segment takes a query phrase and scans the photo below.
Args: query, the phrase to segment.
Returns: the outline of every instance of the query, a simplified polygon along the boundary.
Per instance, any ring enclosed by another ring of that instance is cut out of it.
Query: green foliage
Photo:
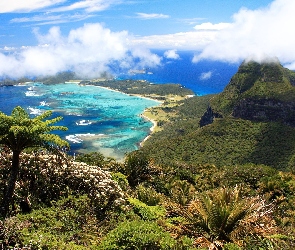
[[[220,179],[221,185],[228,186],[235,186],[235,185],[243,183],[244,184],[253,190],[257,190],[259,187],[261,182],[265,178],[272,178],[272,177],[277,175],[278,171],[275,169],[264,165],[246,164],[245,165],[227,166],[223,168],[223,172],[220,177]]]
[[[200,118],[203,115],[207,108],[211,99],[211,98],[215,96],[215,95],[210,94],[212,95],[197,96],[191,97],[179,102],[177,106],[173,108],[175,109],[175,110],[178,114],[179,119],[187,119],[191,118],[196,119]]]
[[[20,210],[19,205],[23,199],[29,199],[32,209],[42,206],[50,206],[53,202],[67,196],[70,192],[78,195],[85,194],[91,199],[92,205],[95,209],[97,217],[104,219],[108,213],[124,204],[124,194],[122,190],[115,181],[113,181],[110,173],[95,166],[89,166],[85,163],[71,161],[64,156],[51,154],[40,151],[31,154],[21,154],[20,168],[19,177],[14,194],[14,202],[15,212]],[[0,176],[6,177],[9,167],[5,156],[9,157],[8,153],[1,152],[0,163],[4,168],[0,168]],[[1,188],[7,180],[0,178]]]
[[[157,206],[149,206],[142,202],[137,199],[133,198],[129,198],[128,200],[129,202],[133,207],[134,212],[140,216],[142,220],[155,220],[165,216],[166,212],[165,208],[155,205]]]
[[[295,96],[295,89],[292,84],[293,74],[289,71],[285,69],[277,62],[264,63],[260,64],[256,62],[244,62],[239,68],[237,73],[232,78],[230,82],[226,87],[223,92],[215,96],[210,102],[211,105],[215,112],[217,112],[226,116],[230,115],[235,105],[241,100],[246,98],[255,99],[271,99],[278,100],[285,102],[293,101]]]
[[[61,120],[63,117],[57,117],[50,120],[46,119],[53,113],[51,111],[47,111],[37,117],[30,119],[29,115],[22,107],[18,106],[12,110],[10,117],[1,112],[0,113],[0,146],[8,147],[12,152],[12,157],[9,177],[5,193],[2,200],[1,209],[1,214],[4,218],[8,215],[12,201],[14,191],[19,172],[19,161],[20,153],[25,149],[35,147],[41,147],[51,149],[56,149],[57,146],[69,146],[68,142],[63,140],[57,135],[49,133],[54,130],[67,130],[67,128],[63,126],[51,126]]]
[[[88,163],[86,164],[93,166],[97,166],[101,168],[111,168],[113,164],[117,164],[114,159],[109,157],[107,158],[102,154],[98,152],[92,152],[90,153],[80,154],[75,157],[75,161]]]
[[[136,191],[138,199],[142,202],[150,206],[155,206],[159,204],[161,200],[162,196],[162,195],[158,193],[151,187],[146,187],[140,184],[140,185],[137,186]]]
[[[126,176],[123,174],[119,172],[115,172],[117,173],[112,173],[112,179],[116,182],[117,182],[119,186],[120,186],[122,190],[127,191],[129,187],[129,184]]]
[[[67,130],[67,128],[62,126],[51,126],[56,123],[62,119],[62,117],[58,117],[51,119],[46,119],[52,115],[52,111],[47,111],[40,115],[34,118],[30,118],[28,113],[22,108],[18,106],[19,107],[14,108],[10,116],[5,115],[4,113],[0,112],[0,145],[8,146],[12,150],[16,150],[21,151],[29,147],[40,147],[45,146],[51,144],[62,146],[69,146],[68,142],[64,141],[57,135],[49,133],[54,130]]]
[[[267,165],[279,169],[286,169],[293,163],[295,152],[295,129],[291,127],[278,123],[261,123],[238,119],[225,118],[216,120],[210,125],[200,128],[193,120],[176,122],[172,124],[164,130],[155,134],[146,142],[141,150],[158,164],[172,164],[176,162],[188,164],[213,164],[217,166],[222,166],[251,163]],[[179,132],[180,128],[182,132]]]
[[[93,82],[91,84],[99,86],[107,87],[121,91],[128,94],[138,94],[147,95],[154,94],[163,96],[171,94],[175,95],[179,95],[183,96],[188,95],[192,95],[193,93],[191,90],[183,87],[179,84],[152,84],[146,81],[126,80],[109,80],[105,81]]]
[[[104,250],[119,249],[130,249],[128,250],[137,249],[157,250],[164,249],[173,249],[176,245],[176,241],[166,232],[154,222],[140,221],[132,221],[128,222],[122,223],[115,229],[108,233],[99,246],[98,249]]]
[[[150,175],[150,169],[149,160],[146,155],[139,151],[135,151],[128,154],[125,161],[125,171],[124,171],[127,176],[127,180],[128,180],[130,186],[133,187],[137,186],[140,183],[149,179]]]
[[[195,186],[190,183],[184,180],[177,180],[177,179],[168,183],[167,184],[169,190],[170,190],[169,194],[169,198],[173,201],[181,205],[185,205],[195,197],[195,193],[196,191]]]
[[[3,224],[5,234],[2,237],[2,242],[5,242],[5,247],[20,247],[34,249],[88,249],[92,246],[98,244],[96,221],[95,213],[92,208],[90,199],[85,196],[73,197],[75,196],[70,196],[52,204],[52,206],[48,208],[43,208],[26,215],[18,215],[5,220]]]
[[[228,243],[223,246],[223,250],[241,250],[241,248],[237,245],[233,243]]]
[[[237,187],[233,189],[229,188],[220,188],[210,192],[202,193],[186,207],[180,207],[176,209],[177,213],[184,217],[187,221],[186,228],[194,235],[198,238],[199,245],[201,246],[213,244],[217,246],[225,243],[232,242],[237,243],[246,236],[258,234],[262,237],[269,233],[270,230],[274,230],[272,223],[272,219],[265,215],[271,212],[271,207],[265,204],[265,202],[259,197],[246,197],[242,196],[241,187]],[[257,230],[262,222],[265,225],[263,230],[259,231]]]

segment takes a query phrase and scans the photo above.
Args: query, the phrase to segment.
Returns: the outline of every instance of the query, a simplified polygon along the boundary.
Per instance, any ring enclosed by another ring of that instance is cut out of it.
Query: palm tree
[[[63,126],[52,126],[52,124],[56,123],[62,119],[62,117],[57,117],[53,119],[46,119],[53,114],[51,111],[47,111],[36,117],[31,119],[26,111],[18,106],[13,109],[10,117],[1,112],[0,113],[0,146],[7,146],[12,152],[12,162],[7,187],[3,199],[1,209],[2,216],[6,217],[9,211],[9,207],[11,203],[15,186],[19,172],[20,164],[19,165],[20,154],[25,148],[40,147],[48,148],[58,146],[69,146],[68,142],[62,139],[57,135],[49,133],[54,130],[67,130],[67,128]]]
[[[177,211],[179,215],[183,216],[187,222],[185,226],[188,231],[197,238],[196,243],[202,246],[209,246],[213,249],[217,249],[221,248],[223,244],[230,242],[241,244],[241,241],[248,235],[252,235],[263,236],[269,233],[273,233],[274,227],[273,221],[269,215],[272,211],[272,205],[266,205],[263,199],[259,197],[243,197],[241,190],[241,186],[237,186],[234,188],[222,188],[209,192],[202,193],[186,207],[178,207]]]

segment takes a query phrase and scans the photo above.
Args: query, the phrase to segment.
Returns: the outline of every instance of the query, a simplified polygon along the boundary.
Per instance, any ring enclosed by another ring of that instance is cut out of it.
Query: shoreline
[[[139,115],[144,119],[145,119],[153,123],[153,126],[150,128],[150,132],[139,144],[140,147],[143,147],[144,142],[149,139],[149,138],[154,131],[157,126],[157,121],[152,119],[148,117],[143,114]]]
[[[152,127],[150,127],[150,131],[148,135],[140,142],[138,143],[139,147],[142,147],[145,141],[148,140],[151,135],[154,131],[157,126],[157,121],[148,117],[145,115],[143,114],[145,113],[147,109],[145,109],[141,115],[140,113],[140,117],[153,123]],[[130,96],[134,96],[145,99],[157,102],[159,104],[154,106],[159,106],[164,103],[164,101],[160,101],[156,99],[154,99],[150,97],[146,97],[142,95],[138,94],[128,94],[121,91],[117,90],[107,87],[102,86],[98,86],[94,85],[97,87],[112,91],[119,92],[117,93],[122,93]]]
[[[155,98],[149,97],[139,94],[132,94],[126,93],[122,91],[108,87],[90,84],[86,84],[83,86],[93,86],[110,91],[112,91],[130,96],[132,96],[148,100],[155,102],[155,105],[149,107],[144,110],[143,111],[139,116],[144,119],[144,120],[149,121],[153,124],[152,125],[149,129],[149,132],[145,138],[137,143],[138,148],[141,148],[146,140],[148,140],[151,135],[154,131],[157,126],[157,121],[143,114],[148,110],[148,109],[153,107],[157,107],[163,104],[164,102],[165,101],[161,101]],[[12,85],[14,86],[27,86],[35,82],[25,82],[27,83],[20,83]],[[79,83],[75,82],[70,82],[77,85],[81,85]]]
[[[101,86],[97,85],[93,85],[89,84],[89,86],[93,86],[101,88],[112,91],[124,94],[129,96],[133,96],[138,97],[149,100],[157,102],[160,104],[161,104],[165,101],[160,101],[156,99],[149,97],[144,96],[140,94],[129,94],[119,90],[110,88],[108,87]]]

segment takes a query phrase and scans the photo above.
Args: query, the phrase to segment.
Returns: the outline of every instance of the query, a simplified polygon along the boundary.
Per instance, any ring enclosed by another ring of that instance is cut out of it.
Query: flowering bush
[[[96,166],[90,166],[82,162],[76,162],[68,158],[62,154],[49,154],[41,151],[29,154],[22,153],[20,165],[21,167],[19,178],[16,184],[15,197],[15,203],[19,203],[20,201],[25,199],[36,207],[42,203],[50,205],[52,200],[56,200],[71,193],[82,194],[86,194],[90,197],[92,204],[96,207],[98,214],[102,214],[107,210],[119,206],[125,202],[125,195],[117,183],[112,178],[111,174]],[[5,177],[10,163],[6,160],[11,156],[6,152],[2,151],[0,155],[0,173],[1,177]],[[1,178],[1,184],[5,184],[5,179]]]

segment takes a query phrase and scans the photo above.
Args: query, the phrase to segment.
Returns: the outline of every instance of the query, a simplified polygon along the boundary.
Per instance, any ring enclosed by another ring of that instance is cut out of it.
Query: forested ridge
[[[274,97],[275,82],[279,79],[278,84],[284,83],[276,100],[290,102],[285,96],[285,89],[293,93],[292,73],[274,65],[243,64],[237,73],[243,73],[243,81],[234,81],[241,76],[235,75],[226,90],[218,95],[198,96],[185,98],[170,105],[167,98],[162,105],[149,111],[156,115],[166,113],[165,120],[157,120],[162,130],[152,134],[139,150],[129,153],[122,164],[97,152],[78,156],[74,158],[58,151],[49,151],[45,148],[27,148],[21,152],[19,172],[9,213],[2,218],[0,226],[0,246],[5,249],[11,248],[24,249],[228,249],[295,249],[294,213],[295,209],[295,128],[283,120],[283,115],[276,121],[266,116],[258,119],[236,116],[234,111],[246,97],[252,98],[250,85],[257,88],[263,75],[263,87],[270,83],[271,90],[265,92],[264,99]],[[3,140],[0,155],[1,201],[5,192],[11,164],[11,152]],[[200,121],[208,109],[213,109],[208,125],[200,126]],[[5,116],[0,119],[10,120],[9,116]],[[214,116],[214,112],[219,112],[219,116]]]

